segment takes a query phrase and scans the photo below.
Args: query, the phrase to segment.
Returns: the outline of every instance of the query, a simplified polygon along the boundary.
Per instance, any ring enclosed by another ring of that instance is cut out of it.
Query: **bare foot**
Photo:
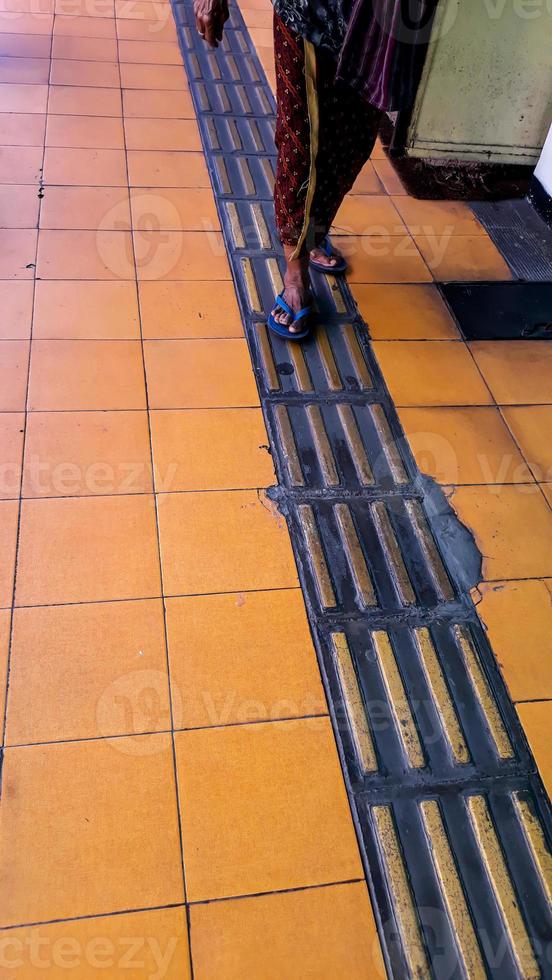
[[[283,298],[294,313],[309,305],[310,297],[310,285],[308,271],[308,256],[303,256],[297,259],[290,259],[289,255],[293,253],[293,246],[283,246],[287,265],[284,277],[284,287]],[[276,305],[272,311],[275,322],[288,328],[290,333],[296,333],[305,329],[304,319],[293,325],[293,317]]]
[[[310,255],[311,260],[327,267],[329,272],[341,261],[342,257],[339,253],[335,252],[328,256],[322,248],[316,247],[311,250]]]

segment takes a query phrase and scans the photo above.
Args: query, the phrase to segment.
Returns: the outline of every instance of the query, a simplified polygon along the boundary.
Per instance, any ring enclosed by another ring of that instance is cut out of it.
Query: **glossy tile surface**
[[[109,961],[112,977],[140,980],[145,976],[153,976],[162,968],[165,980],[190,980],[189,947],[184,908],[175,908],[79,919],[80,920],[10,930],[11,949],[17,956],[18,966],[10,969],[14,978],[36,980],[43,976],[46,966],[52,980],[63,980],[67,972],[67,963],[72,964],[71,969],[77,969],[82,980],[94,980],[103,966],[97,965]],[[31,951],[41,947],[42,954],[40,966]],[[139,955],[129,957],[129,949],[141,950]],[[45,956],[46,949],[52,951]]]
[[[192,901],[347,880],[363,875],[329,719],[312,719],[292,722],[277,722],[179,733],[175,736],[178,770],[183,802],[181,809],[184,846],[187,853],[188,889]],[[315,836],[310,832],[314,821],[318,830]]]
[[[268,443],[275,419],[263,415],[195,112],[170,4],[156,0],[39,0],[4,0],[0,23],[0,716],[6,715],[0,846],[0,923],[23,961],[9,976],[97,976],[96,940],[110,953],[109,977],[159,976],[219,980],[247,977],[370,978],[384,975],[377,932],[286,520],[265,491],[277,482]],[[550,782],[547,752],[552,681],[546,650],[550,631],[552,500],[548,440],[550,395],[547,345],[464,344],[434,282],[446,277],[508,278],[509,272],[467,205],[410,199],[379,142],[335,220],[334,241],[349,255],[352,288],[418,465],[440,483],[486,557],[475,601],[545,780]],[[269,0],[243,0],[244,13],[269,81],[274,81]],[[304,363],[332,384],[333,333],[326,347],[322,333]],[[273,348],[282,385],[301,372],[302,355]],[[133,942],[140,943],[138,966],[122,964]],[[37,968],[30,952],[38,941],[48,969]],[[345,426],[336,443],[336,466],[343,463]],[[77,966],[65,967],[62,944],[70,944]],[[329,564],[336,582],[350,571]]]
[[[167,599],[167,621],[174,715],[177,726],[183,728],[206,727],[326,714],[327,708],[300,590],[281,590],[246,592]],[[271,623],[270,631],[266,630],[267,621]]]
[[[345,976],[355,980],[367,977],[384,977],[384,969],[366,889],[363,882],[198,906],[192,909],[191,922],[194,939],[194,962],[198,977],[223,977],[233,980],[243,977],[261,975],[269,980],[278,980],[283,976],[316,977],[325,980]]]
[[[162,605],[160,600],[141,600],[129,602],[106,602],[18,609],[14,617],[9,698],[10,704],[7,732],[7,744],[63,741],[170,730],[169,700]]]
[[[24,501],[22,509],[16,596],[16,605],[48,605],[54,603],[98,601],[159,596],[160,590],[154,507],[151,497],[143,495],[121,496],[56,498]]]
[[[298,581],[286,524],[272,503],[264,494],[251,491],[167,494],[159,501],[160,540],[164,584],[167,595],[179,595],[296,587]]]
[[[418,342],[391,342],[375,341],[373,346],[391,394],[398,407],[418,406],[486,405],[492,403],[492,398],[469,352],[464,345],[451,342],[434,343]]]
[[[3,869],[2,894],[3,925],[14,925],[139,908],[182,902],[183,893],[170,736],[158,735],[108,741],[89,741],[7,749],[4,760],[5,797],[3,807],[3,832],[0,842]]]
[[[157,492],[170,492],[188,490],[207,490],[244,489],[268,486],[276,482],[272,461],[268,448],[268,438],[260,409],[223,409],[176,411],[153,411],[150,416]],[[203,446],[209,446],[209,454],[202,451]]]

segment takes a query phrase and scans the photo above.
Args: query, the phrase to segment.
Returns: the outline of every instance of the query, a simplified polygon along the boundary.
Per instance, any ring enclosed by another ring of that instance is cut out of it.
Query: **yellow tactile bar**
[[[271,391],[279,391],[280,387],[280,381],[272,353],[272,349],[268,336],[267,329],[264,323],[256,323],[255,328],[257,336],[257,342],[259,346],[259,351],[263,365],[267,388]]]
[[[409,763],[414,768],[423,768],[425,764],[425,759],[415,722],[412,714],[403,682],[399,672],[392,646],[387,632],[380,630],[372,633],[372,637],[389,702],[397,734],[402,744]]]
[[[323,325],[318,325],[315,340],[317,349],[328,385],[329,389],[333,391],[337,391],[342,390],[343,384],[335,360],[328,336],[327,330]]]
[[[287,407],[284,405],[277,405],[275,408],[275,416],[277,423],[283,451],[290,477],[292,485],[297,486],[303,486],[305,482],[291,424]]]
[[[340,532],[343,546],[354,581],[359,599],[364,606],[372,606],[376,604],[376,598],[371,578],[353,520],[351,513],[347,505],[343,503],[335,504],[334,511]]]
[[[426,627],[414,629],[414,634],[426,679],[430,687],[439,716],[454,759],[457,764],[467,764],[470,760],[470,755],[450,693],[429,631]]]
[[[289,356],[293,363],[295,375],[299,389],[303,392],[313,392],[313,387],[304,354],[301,346],[295,341],[286,341],[286,348]]]
[[[387,461],[394,479],[397,483],[402,484],[406,483],[408,479],[403,463],[391,432],[387,418],[381,405],[375,404],[370,407],[370,413],[375,427],[384,450]]]
[[[280,389],[280,384],[267,331],[267,327],[263,324],[256,324],[255,328],[257,337],[257,341],[262,362],[267,386],[270,391],[276,391]]]
[[[356,334],[354,328],[351,324],[346,324],[341,326],[341,332],[359,384],[362,389],[369,390],[373,388],[373,383]]]
[[[336,604],[336,598],[327,565],[312,507],[307,504],[301,504],[298,510],[307,550],[313,570],[320,601],[325,608],[334,608]]]
[[[331,293],[333,302],[337,313],[346,313],[347,309],[338,280],[333,276],[325,275],[324,277]]]
[[[401,602],[405,605],[414,604],[416,599],[398,542],[390,521],[386,506],[383,501],[377,501],[370,505],[374,522],[383,549],[388,559],[390,568],[398,595]]]
[[[364,772],[373,772],[378,770],[377,758],[361,692],[345,634],[341,632],[336,632],[331,634],[334,659],[346,710],[349,720],[359,764]]]
[[[534,863],[549,904],[552,908],[552,855],[548,847],[540,822],[534,813],[529,803],[518,793],[513,793],[513,799],[516,811],[530,849]]]
[[[272,246],[271,238],[261,206],[258,202],[251,205],[251,209],[253,220],[259,241],[263,249],[270,249]]]
[[[436,800],[427,800],[420,803],[420,809],[437,878],[453,929],[459,953],[467,980],[485,980],[487,975],[462,887],[443,821],[439,805]]]
[[[245,191],[248,196],[253,196],[255,193],[255,185],[251,173],[248,162],[245,158],[241,157],[236,159],[236,164],[245,188]]]
[[[233,240],[236,248],[245,248],[245,241],[235,202],[229,202],[226,206],[231,228]]]
[[[318,405],[311,404],[306,407],[306,414],[316,450],[318,462],[320,466],[324,482],[326,486],[338,486],[340,481],[331,447],[325,428],[321,411]]]
[[[398,927],[406,959],[412,977],[423,980],[432,976],[426,954],[413,898],[391,809],[388,805],[372,807],[372,812],[379,845],[384,860]]]
[[[468,798],[468,811],[486,869],[490,883],[503,919],[505,931],[524,980],[539,980],[541,973],[534,956],[528,934],[518,906],[517,900],[508,870],[486,801],[482,796],[475,795]]]
[[[252,265],[251,259],[244,257],[241,261],[243,272],[244,281],[248,295],[249,305],[252,311],[257,312],[261,312],[261,304]]]
[[[275,295],[279,294],[283,290],[284,286],[282,275],[278,262],[275,258],[271,257],[266,260],[266,266]]]
[[[464,657],[471,683],[478,699],[485,717],[499,756],[504,759],[513,757],[514,753],[512,745],[504,725],[497,705],[479,659],[469,628],[463,625],[455,625],[454,632],[459,646]]]
[[[373,485],[374,479],[365,448],[361,438],[357,423],[351,406],[345,403],[340,403],[337,407],[337,411],[353,462],[358,476],[361,482],[365,485]]]
[[[415,530],[421,547],[424,553],[428,567],[441,598],[445,600],[453,600],[454,592],[427,521],[423,508],[418,500],[406,500],[405,506]]]

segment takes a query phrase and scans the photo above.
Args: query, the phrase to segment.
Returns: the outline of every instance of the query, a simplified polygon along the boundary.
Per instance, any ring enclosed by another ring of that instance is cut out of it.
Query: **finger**
[[[196,24],[196,28],[200,36],[204,36],[205,30],[204,32],[203,20],[201,16],[202,15],[196,14],[195,19]]]

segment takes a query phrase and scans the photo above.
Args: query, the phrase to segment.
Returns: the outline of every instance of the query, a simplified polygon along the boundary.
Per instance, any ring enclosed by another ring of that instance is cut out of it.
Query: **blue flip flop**
[[[295,325],[298,321],[303,320],[307,321],[306,324],[302,330],[295,332],[290,331],[288,327],[283,324],[278,323],[271,312],[268,318],[268,326],[277,335],[287,340],[296,341],[300,341],[306,339],[310,333],[310,326],[307,319],[312,312],[312,306],[305,307],[295,313],[283,298],[283,292],[276,297],[275,306],[279,308],[293,318],[292,325]]]
[[[347,269],[347,261],[341,256],[338,262],[332,266],[328,266],[311,259],[309,263],[310,267],[325,274],[334,275],[340,275],[345,273]],[[333,249],[327,236],[325,237],[319,246],[328,257],[337,257],[337,253]]]

